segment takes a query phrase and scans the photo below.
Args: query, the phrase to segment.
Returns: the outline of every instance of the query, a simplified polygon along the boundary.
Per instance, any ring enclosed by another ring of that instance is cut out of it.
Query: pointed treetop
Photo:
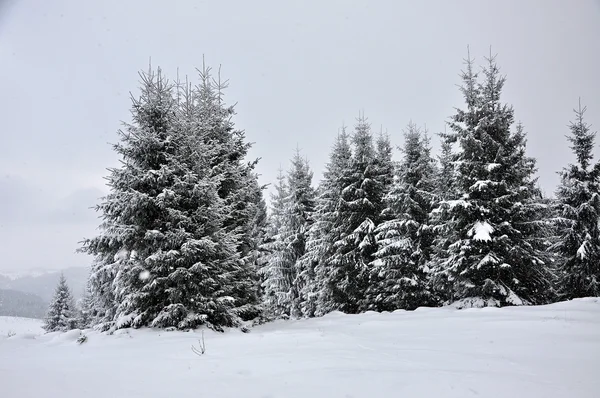
[[[573,110],[576,116],[575,121],[570,123],[569,127],[572,133],[567,138],[572,144],[571,148],[574,152],[577,158],[579,165],[583,170],[587,170],[593,158],[593,151],[596,132],[590,131],[591,125],[588,125],[584,120],[584,115],[587,110],[587,107],[581,105],[581,99],[579,99],[578,109]]]

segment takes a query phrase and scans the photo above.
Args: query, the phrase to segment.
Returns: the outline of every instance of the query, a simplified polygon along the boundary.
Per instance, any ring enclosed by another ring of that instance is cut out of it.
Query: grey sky
[[[409,121],[427,125],[432,134],[443,130],[444,122],[462,102],[457,86],[467,44],[479,63],[491,47],[508,79],[504,99],[514,105],[517,119],[523,122],[528,133],[528,153],[537,158],[541,185],[550,194],[558,181],[555,172],[572,159],[564,136],[579,95],[588,107],[588,121],[600,130],[600,1],[412,1],[178,1],[174,2],[124,1],[47,1],[19,0],[0,8],[0,106],[2,118],[0,154],[0,271],[89,265],[90,259],[73,253],[80,239],[93,234],[98,222],[93,211],[87,210],[104,191],[105,169],[118,163],[108,142],[114,142],[121,120],[129,120],[129,92],[137,89],[137,71],[147,67],[149,57],[173,78],[178,66],[181,74],[193,75],[195,66],[201,66],[203,53],[211,66],[222,64],[224,77],[230,79],[229,102],[238,102],[236,122],[256,144],[252,154],[263,158],[259,166],[263,182],[272,182],[280,164],[285,167],[297,144],[312,163],[318,181],[334,137],[342,121],[351,126],[362,109],[377,131],[382,124],[397,145],[401,143],[402,130]]]

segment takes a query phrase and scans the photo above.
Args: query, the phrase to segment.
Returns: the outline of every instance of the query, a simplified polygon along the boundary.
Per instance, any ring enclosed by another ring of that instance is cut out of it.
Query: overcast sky
[[[236,125],[246,131],[248,139],[256,143],[251,155],[262,158],[259,167],[263,183],[272,182],[280,164],[285,168],[297,144],[309,159],[318,182],[336,131],[343,122],[350,126],[362,109],[377,131],[382,124],[397,145],[401,143],[402,129],[411,119],[434,133],[441,132],[454,107],[463,105],[457,86],[467,45],[479,63],[491,47],[507,80],[504,99],[514,105],[516,118],[523,122],[528,134],[528,153],[537,158],[541,185],[551,195],[557,183],[556,171],[572,159],[564,134],[579,96],[588,107],[587,120],[600,129],[600,2],[596,0],[564,1],[363,1],[134,1],[0,0],[0,271],[23,271],[90,265],[88,256],[74,254],[78,240],[94,234],[98,221],[90,208],[106,190],[102,176],[119,161],[108,143],[115,142],[120,121],[129,119],[129,91],[137,92],[137,71],[147,67],[149,58],[174,78],[178,66],[181,74],[194,74],[194,67],[201,66],[203,53],[209,65],[222,65],[222,75],[230,80],[229,103],[237,103]]]

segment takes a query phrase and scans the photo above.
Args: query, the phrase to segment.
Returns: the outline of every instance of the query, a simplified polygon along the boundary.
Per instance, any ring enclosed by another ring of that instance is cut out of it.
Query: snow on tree
[[[350,161],[352,154],[348,134],[344,126],[338,135],[331,151],[329,161],[325,167],[323,178],[319,185],[311,224],[308,231],[305,253],[298,262],[300,271],[301,286],[300,290],[302,315],[308,317],[323,315],[332,310],[334,305],[330,290],[326,283],[330,270],[330,258],[333,252],[333,244],[339,237],[339,221],[337,217],[343,187],[341,178]]]
[[[273,242],[269,246],[272,254],[266,268],[263,272],[266,276],[265,287],[268,292],[267,296],[267,305],[272,315],[276,317],[285,317],[289,316],[298,317],[302,315],[302,300],[300,291],[304,282],[303,277],[298,277],[302,272],[300,258],[305,254],[308,231],[312,222],[312,213],[314,209],[315,192],[312,186],[312,172],[306,160],[297,151],[291,162],[291,167],[287,174],[287,181],[283,182],[281,174],[276,189],[276,193],[273,199],[273,222],[277,232],[272,238]]]
[[[143,326],[189,328],[204,324],[218,329],[239,324],[241,314],[257,314],[257,283],[248,264],[244,260],[250,251],[242,249],[250,221],[232,226],[231,214],[234,209],[244,215],[249,215],[248,206],[242,208],[232,196],[250,199],[231,187],[233,180],[243,174],[244,188],[251,190],[255,201],[258,184],[251,186],[249,173],[236,173],[235,163],[225,159],[228,152],[235,159],[242,155],[220,130],[232,130],[229,119],[219,113],[220,91],[214,90],[211,98],[206,87],[193,89],[189,83],[177,86],[176,96],[172,85],[163,76],[159,69],[158,73],[142,73],[142,93],[139,99],[134,99],[132,111],[133,123],[126,125],[126,132],[119,131],[121,140],[114,148],[122,157],[122,167],[110,170],[108,180],[111,191],[98,207],[104,220],[100,235],[84,242],[83,250],[96,256],[91,279],[92,295],[105,307],[102,328],[138,327]]]
[[[93,326],[97,316],[95,308],[91,289],[91,285],[89,279],[85,290],[83,296],[78,303],[77,320],[78,327],[83,329]]]
[[[429,223],[430,212],[434,203],[435,177],[435,165],[430,153],[429,138],[412,122],[405,131],[404,158],[399,167],[399,174],[390,191],[385,197],[386,205],[384,212],[385,221],[378,225],[375,231],[377,247],[377,251],[374,255],[375,259],[371,264],[370,281],[367,292],[367,299],[370,309],[392,311],[396,309],[414,309],[422,305],[432,304],[432,296],[428,288],[428,264],[432,251],[433,235]]]
[[[580,102],[579,108],[575,110],[576,120],[570,124],[570,135],[568,139],[571,144],[571,148],[576,157],[576,163],[569,165],[560,172],[561,182],[556,192],[557,198],[556,208],[557,214],[558,239],[553,248],[559,255],[560,287],[559,292],[563,297],[570,298],[592,296],[600,296],[600,229],[598,221],[600,217],[600,163],[592,164],[596,133],[591,131],[589,126],[584,119],[586,108],[582,108]]]
[[[218,194],[226,205],[224,224],[227,231],[237,235],[236,249],[242,259],[242,265],[234,276],[236,286],[233,293],[237,297],[236,312],[245,321],[261,314],[257,258],[261,239],[260,232],[264,225],[257,225],[264,213],[264,205],[262,193],[264,187],[259,185],[255,168],[259,159],[248,162],[245,160],[252,145],[246,141],[244,132],[235,128],[232,118],[235,114],[234,107],[225,105],[224,98],[224,91],[228,86],[228,81],[221,81],[220,72],[213,78],[211,69],[203,65],[203,69],[199,71],[200,81],[194,92],[197,108],[197,116],[200,134],[204,143],[217,149],[210,162],[212,174],[219,179]]]
[[[263,280],[262,284],[263,288],[263,299],[267,317],[276,318],[288,316],[291,307],[288,296],[292,281],[288,275],[290,266],[287,256],[287,248],[282,234],[285,222],[286,208],[286,201],[288,198],[288,190],[286,178],[282,169],[280,169],[275,186],[275,192],[271,194],[270,206],[271,210],[269,216],[265,242],[262,247],[266,253],[264,262],[264,266],[260,270]]]
[[[301,295],[301,290],[309,280],[305,280],[307,270],[300,260],[305,253],[309,230],[313,222],[313,213],[315,209],[315,201],[316,193],[312,185],[313,173],[306,159],[300,156],[298,149],[292,161],[292,166],[288,174],[288,197],[286,201],[286,214],[282,237],[293,262],[292,283],[290,294],[291,304],[290,315],[297,317],[302,316],[302,304],[304,299]]]
[[[439,199],[449,199],[455,197],[455,163],[454,165],[455,156],[453,149],[452,137],[444,133],[439,134],[441,141],[441,152],[438,158],[438,165],[436,179],[436,194]]]
[[[174,120],[174,102],[171,88],[159,69],[157,73],[151,70],[146,73],[140,73],[142,89],[139,99],[132,98],[132,124],[125,124],[125,131],[118,130],[120,141],[112,147],[122,157],[121,167],[109,169],[110,174],[107,179],[110,192],[96,208],[101,214],[103,221],[100,227],[101,233],[97,236],[84,242],[82,250],[95,256],[90,279],[92,296],[100,316],[99,322],[102,329],[108,329],[113,325],[117,317],[117,306],[129,304],[121,301],[128,296],[133,288],[140,289],[143,282],[139,281],[138,286],[121,285],[116,281],[123,282],[125,275],[131,275],[133,266],[139,268],[139,273],[146,269],[136,258],[130,262],[130,254],[144,244],[146,231],[157,231],[156,224],[161,212],[157,196],[169,192],[170,183],[168,179],[167,153],[175,151],[170,135]],[[136,283],[135,276],[129,282]]]
[[[77,318],[75,304],[66,280],[63,274],[61,274],[53,297],[48,309],[44,322],[43,328],[48,332],[61,331],[65,331],[73,329],[77,327]]]
[[[526,141],[522,126],[517,126],[516,132],[510,131],[514,121],[513,108],[500,102],[500,96],[505,80],[499,73],[494,57],[490,57],[481,83],[473,70],[473,61],[468,57],[461,90],[466,101],[466,109],[458,109],[451,122],[452,138],[461,147],[455,158],[457,196],[441,202],[434,212],[442,216],[443,221],[437,228],[444,240],[451,241],[446,250],[438,252],[434,263],[437,275],[447,278],[450,301],[460,301],[459,305],[514,305],[546,303],[551,295],[551,276],[546,265],[543,245],[544,223],[539,217],[543,207],[534,176],[535,160],[525,155]]]
[[[392,145],[388,134],[381,131],[377,138],[375,145],[375,161],[374,165],[376,170],[376,179],[381,185],[383,189],[382,193],[385,196],[391,188],[394,181],[395,169],[395,165],[392,159],[393,153]]]
[[[333,304],[331,309],[337,309],[347,313],[356,313],[364,310],[369,306],[365,301],[365,294],[369,281],[369,267],[376,249],[374,230],[380,218],[383,207],[383,197],[387,188],[382,184],[376,160],[377,153],[374,147],[369,122],[362,116],[358,119],[352,139],[354,150],[348,165],[342,172],[340,179],[342,186],[340,202],[335,218],[336,240],[333,245],[333,252],[329,260],[329,272],[325,283],[326,289],[330,289]]]

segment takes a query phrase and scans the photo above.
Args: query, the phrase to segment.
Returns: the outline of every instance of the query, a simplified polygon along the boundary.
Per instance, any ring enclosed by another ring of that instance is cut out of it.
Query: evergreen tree
[[[43,327],[48,332],[61,331],[65,331],[73,329],[77,327],[77,320],[74,301],[66,280],[63,274],[61,274],[60,278],[46,316]]]
[[[265,271],[267,278],[265,286],[269,292],[267,299],[273,316],[284,317],[290,316],[297,317],[302,315],[302,299],[300,293],[304,279],[299,276],[302,272],[302,267],[299,260],[305,253],[308,230],[312,222],[312,213],[314,209],[314,203],[315,193],[312,187],[312,173],[306,160],[300,156],[300,152],[298,150],[292,160],[291,168],[288,172],[285,186],[280,176],[276,189],[276,194],[273,198],[273,223],[277,225],[277,233],[274,237],[275,242],[270,245],[272,254]]]
[[[290,266],[287,257],[287,253],[283,235],[285,222],[286,210],[286,201],[289,197],[286,179],[282,169],[280,169],[275,186],[275,192],[271,194],[271,210],[267,227],[266,240],[262,247],[266,254],[264,264],[260,271],[263,279],[264,302],[267,315],[274,318],[289,316],[290,305],[287,295],[291,287],[291,281],[288,275]]]
[[[515,133],[510,130],[514,120],[512,107],[501,103],[500,96],[505,80],[500,74],[494,58],[490,57],[484,71],[485,79],[478,83],[471,58],[467,60],[467,69],[464,73],[462,90],[467,106],[466,110],[458,109],[450,124],[454,136],[453,140],[459,142],[460,150],[456,157],[456,181],[458,198],[451,200],[442,201],[437,212],[445,213],[445,233],[450,234],[453,241],[443,259],[437,258],[438,272],[444,274],[450,284],[450,301],[460,300],[462,305],[510,305],[537,304],[547,302],[551,294],[550,275],[542,252],[543,222],[540,218],[541,198],[534,179],[535,161],[525,155],[526,140],[522,127],[518,125]]]
[[[120,142],[114,145],[114,150],[122,156],[121,167],[109,169],[108,185],[111,191],[95,209],[101,213],[104,222],[100,226],[101,234],[85,241],[82,250],[95,256],[90,279],[92,296],[99,315],[100,326],[104,329],[110,328],[117,318],[117,308],[122,298],[136,291],[141,286],[120,286],[116,282],[117,277],[122,283],[127,275],[131,275],[130,282],[135,284],[136,278],[132,268],[138,266],[141,272],[146,268],[136,260],[132,263],[129,262],[130,253],[144,245],[146,231],[157,231],[156,225],[162,212],[155,198],[170,186],[166,177],[167,153],[174,150],[170,136],[174,120],[174,103],[172,95],[172,88],[164,78],[160,70],[157,72],[140,73],[142,87],[140,99],[132,99],[132,124],[125,124],[125,131],[119,130]]]
[[[370,283],[367,292],[367,299],[371,309],[392,311],[396,309],[414,309],[419,306],[431,304],[431,294],[428,289],[428,264],[432,250],[433,235],[429,223],[429,216],[434,200],[434,162],[430,154],[429,139],[412,122],[405,133],[405,143],[403,148],[404,158],[399,168],[399,175],[386,198],[387,207],[384,212],[387,220],[378,225],[375,231],[378,250],[372,263]]]
[[[376,141],[375,148],[376,151],[375,156],[376,180],[382,185],[382,195],[385,196],[391,188],[394,181],[395,169],[394,161],[392,159],[393,153],[392,146],[389,135],[381,131]],[[384,204],[383,208],[385,208]]]
[[[455,172],[454,161],[455,155],[452,148],[453,144],[452,139],[448,134],[442,133],[444,134],[439,134],[441,141],[441,152],[438,158],[438,165],[436,183],[436,195],[439,199],[446,200],[456,197],[455,190]]]
[[[586,108],[582,108],[580,103],[579,108],[575,110],[576,118],[570,125],[570,135],[568,139],[571,143],[571,148],[576,157],[576,163],[568,166],[560,173],[561,183],[557,191],[557,201],[556,205],[559,237],[553,248],[560,256],[560,294],[567,298],[594,296],[600,296],[600,228],[598,222],[600,218],[600,163],[592,164],[596,132],[590,131],[590,126],[583,120]]]
[[[330,260],[333,252],[333,244],[340,236],[338,212],[340,204],[343,185],[342,180],[343,174],[349,164],[352,154],[348,134],[343,126],[338,135],[331,152],[329,161],[325,168],[323,179],[320,183],[315,203],[315,209],[313,215],[313,222],[309,229],[306,246],[306,252],[299,261],[302,270],[299,276],[303,281],[301,289],[302,305],[301,310],[303,315],[309,317],[323,315],[334,308],[332,293],[327,283],[331,268]]]
[[[340,180],[342,184],[341,198],[335,221],[338,237],[333,246],[333,253],[330,259],[330,271],[326,283],[332,294],[333,308],[348,313],[356,313],[366,309],[365,294],[368,285],[369,267],[376,249],[374,231],[383,210],[383,198],[386,187],[381,183],[375,159],[376,155],[369,123],[364,117],[360,117],[355,128],[355,132],[352,138],[354,145],[354,151],[348,166],[342,173]]]
[[[449,208],[458,203],[460,196],[456,181],[456,166],[457,154],[452,150],[457,138],[455,135],[444,132],[439,134],[441,141],[441,152],[438,158],[438,164],[436,178],[435,199],[429,219],[434,242],[429,268],[440,270],[444,267],[439,263],[448,257],[448,249],[455,237],[451,234],[452,218]],[[452,287],[448,280],[448,275],[444,272],[429,272],[429,290],[432,294],[434,301],[440,304],[452,295]]]
[[[230,147],[228,142],[216,140],[213,136],[222,121],[206,110],[208,100],[202,97],[188,84],[178,87],[176,99],[172,87],[160,72],[142,74],[142,95],[134,104],[132,111],[133,123],[126,126],[126,132],[119,132],[121,140],[114,148],[123,157],[122,168],[112,169],[108,179],[111,192],[98,207],[104,219],[99,236],[84,242],[83,250],[97,257],[91,279],[92,292],[106,308],[103,319],[105,328],[112,327],[142,326],[190,328],[203,324],[218,329],[239,324],[239,316],[257,313],[257,283],[245,259],[249,252],[242,249],[246,231],[240,226],[231,226],[232,205],[237,205],[231,196],[218,195],[225,182],[233,178],[225,162],[217,162]],[[247,189],[250,181],[245,179]]]
[[[286,201],[286,215],[283,236],[284,242],[289,253],[290,259],[293,263],[293,278],[290,292],[291,304],[290,314],[295,317],[300,317],[303,313],[302,309],[305,298],[300,292],[311,279],[305,277],[310,270],[300,259],[306,254],[306,244],[313,221],[313,215],[315,208],[315,200],[316,194],[312,184],[313,173],[306,159],[301,157],[298,150],[292,161],[292,167],[288,174],[288,183],[289,195]]]
[[[91,288],[90,281],[88,280],[83,296],[80,301],[78,311],[77,318],[77,323],[79,327],[83,329],[91,327],[94,323],[97,315],[94,307],[94,303]]]
[[[210,68],[203,65],[203,69],[199,71],[200,81],[194,92],[197,108],[197,118],[199,122],[199,134],[206,145],[216,148],[210,161],[212,174],[219,179],[217,191],[226,206],[224,224],[227,231],[237,235],[236,249],[242,261],[242,265],[233,277],[237,281],[234,293],[237,298],[236,311],[242,319],[248,320],[260,315],[260,302],[258,268],[256,262],[258,255],[261,227],[257,228],[256,221],[260,219],[264,203],[262,193],[264,187],[258,184],[258,176],[254,170],[259,160],[245,161],[252,144],[246,142],[244,131],[235,128],[232,118],[235,114],[234,107],[225,105],[224,98],[224,91],[228,86],[228,81],[221,81],[220,71],[214,79]]]

